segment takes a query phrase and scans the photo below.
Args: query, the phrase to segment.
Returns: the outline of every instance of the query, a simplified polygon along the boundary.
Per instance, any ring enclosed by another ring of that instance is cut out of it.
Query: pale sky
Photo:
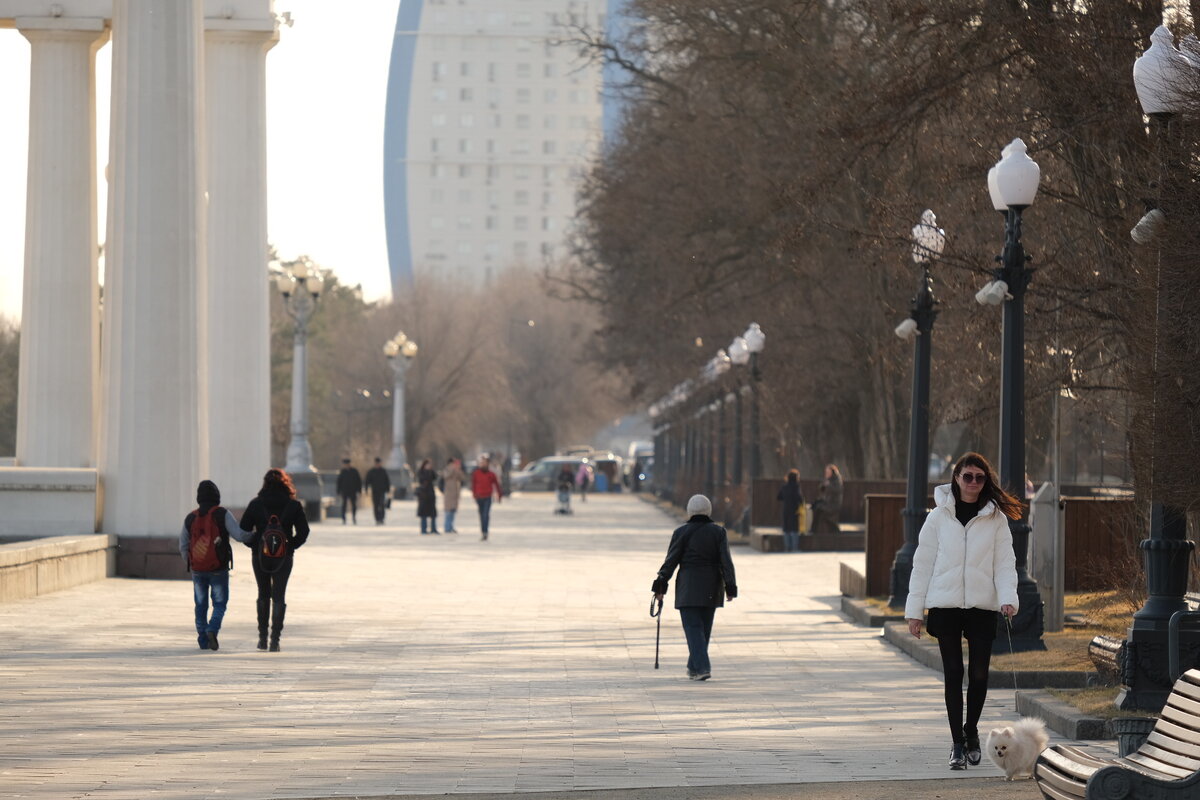
[[[295,27],[282,27],[279,43],[267,55],[267,102],[269,239],[286,259],[305,253],[335,273],[343,284],[362,284],[366,300],[385,298],[390,294],[382,198],[382,146],[387,74],[397,8],[397,0],[375,0],[350,4],[316,0],[276,0],[276,12],[291,11]],[[16,319],[20,315],[23,262],[29,71],[29,43],[14,29],[0,29],[0,277],[0,313]],[[97,107],[99,232],[103,239],[106,190],[102,173],[106,161],[111,44],[98,52]]]

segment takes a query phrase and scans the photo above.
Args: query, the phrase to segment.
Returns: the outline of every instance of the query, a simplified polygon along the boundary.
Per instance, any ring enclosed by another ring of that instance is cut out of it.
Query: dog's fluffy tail
[[[1026,734],[1031,740],[1037,743],[1039,752],[1047,747],[1049,741],[1049,737],[1045,729],[1045,724],[1042,719],[1033,717],[1024,717],[1017,722],[1014,727],[1018,732]]]

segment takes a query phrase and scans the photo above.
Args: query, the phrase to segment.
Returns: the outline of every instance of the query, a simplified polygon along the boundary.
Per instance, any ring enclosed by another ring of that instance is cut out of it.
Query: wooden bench
[[[1116,758],[1098,757],[1068,745],[1057,745],[1044,751],[1039,758],[1033,774],[1045,800],[1162,800],[1200,797],[1200,669],[1188,671],[1176,682],[1158,721],[1144,744],[1130,756]]]

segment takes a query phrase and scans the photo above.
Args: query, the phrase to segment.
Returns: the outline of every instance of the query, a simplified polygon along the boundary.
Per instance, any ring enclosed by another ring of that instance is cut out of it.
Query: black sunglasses
[[[965,484],[969,484],[973,483],[984,484],[988,478],[985,473],[971,473],[963,472],[959,474]]]

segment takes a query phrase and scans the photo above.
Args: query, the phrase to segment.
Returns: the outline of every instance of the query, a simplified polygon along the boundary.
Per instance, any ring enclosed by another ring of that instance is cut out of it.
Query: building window
[[[517,27],[527,27],[533,25],[533,19],[531,13],[518,13],[514,15],[513,21],[513,25]]]
[[[493,215],[488,215],[485,219],[485,228],[488,230],[494,230],[498,229],[499,224],[498,217]]]
[[[518,114],[516,117],[516,128],[520,130],[528,130],[531,126],[531,117],[527,114]]]
[[[553,205],[554,201],[554,196],[552,192],[546,191],[542,193],[542,202],[543,206],[548,207]]]
[[[545,155],[555,155],[556,151],[556,142],[552,140],[543,141],[542,153]]]
[[[438,164],[431,164],[431,177],[436,178],[441,178],[446,176],[446,165],[438,163]]]
[[[447,65],[443,62],[433,62],[432,67],[432,77],[434,81],[440,81],[447,73]]]
[[[470,189],[460,189],[457,194],[458,204],[465,205],[472,203],[472,193]]]
[[[432,126],[437,127],[442,127],[446,125],[446,115],[441,113],[432,115],[431,122]]]
[[[583,102],[583,92],[577,89],[573,89],[568,92],[568,102],[572,104],[578,104]]]
[[[516,103],[527,104],[531,102],[531,90],[527,88],[520,88],[516,90]]]
[[[495,165],[489,165],[487,168],[487,178],[489,181],[498,180],[500,176],[500,167]]]
[[[556,77],[556,65],[552,63],[545,63],[543,66],[543,77],[550,79]]]
[[[528,254],[529,247],[527,242],[514,242],[513,248],[514,256],[518,258],[525,258]]]
[[[439,139],[433,137],[430,144],[430,152],[435,154],[440,152]]]
[[[497,130],[501,129],[502,125],[502,115],[498,114],[494,114],[492,117],[492,128]]]
[[[430,202],[436,204],[440,204],[444,202],[444,191],[438,187],[430,190]]]
[[[514,141],[512,153],[515,155],[530,155],[531,151],[531,144],[530,140],[524,139]]]
[[[532,174],[532,170],[530,166],[526,165],[520,165],[515,167],[515,177],[519,180],[527,180],[531,178]]]
[[[434,216],[430,218],[430,228],[437,230],[444,229],[445,225],[445,219],[440,216]]]
[[[527,231],[529,228],[529,221],[528,217],[522,216],[518,216],[514,218],[514,229],[517,231]]]
[[[459,139],[459,154],[470,154],[472,150],[472,145],[471,140],[467,139]]]
[[[547,232],[555,230],[554,220],[552,217],[542,217],[542,230]]]
[[[494,62],[488,63],[487,72],[487,80],[490,82],[496,82],[498,77],[498,65]]]
[[[445,102],[447,98],[447,91],[443,88],[436,88],[432,90],[432,98],[433,102],[438,103]]]
[[[489,154],[494,154],[496,151],[496,142],[492,139],[487,139],[486,142],[486,152]]]
[[[470,88],[461,88],[459,94],[459,100],[463,102],[471,102],[473,99],[473,90]]]
[[[520,206],[524,206],[529,204],[530,196],[528,191],[522,190],[514,192],[514,204]]]
[[[474,119],[472,114],[464,114],[460,116],[459,123],[460,127],[467,128],[473,127],[473,123]]]
[[[472,246],[470,242],[466,241],[459,241],[458,243],[457,250],[460,255],[467,255],[471,254],[472,250]]]
[[[548,242],[543,242],[540,246],[541,255],[545,258],[549,258],[553,255],[554,245]]]
[[[550,183],[555,179],[556,175],[555,168],[551,166],[546,166],[542,168],[543,182]]]
[[[528,63],[520,63],[516,65],[516,77],[519,79],[530,79],[532,76],[532,66]]]
[[[488,88],[487,98],[488,102],[494,106],[499,105],[502,101],[502,91],[498,88]]]
[[[551,105],[558,103],[558,94],[556,89],[546,89],[544,92],[544,103]]]
[[[458,178],[470,178],[470,165],[462,164],[458,168]]]
[[[554,115],[546,115],[543,121],[543,125],[545,130],[552,130],[556,129],[556,123],[557,117]]]
[[[471,216],[459,216],[457,222],[457,227],[459,231],[467,231],[471,230]]]
[[[470,62],[460,62],[460,77],[470,77]]]

